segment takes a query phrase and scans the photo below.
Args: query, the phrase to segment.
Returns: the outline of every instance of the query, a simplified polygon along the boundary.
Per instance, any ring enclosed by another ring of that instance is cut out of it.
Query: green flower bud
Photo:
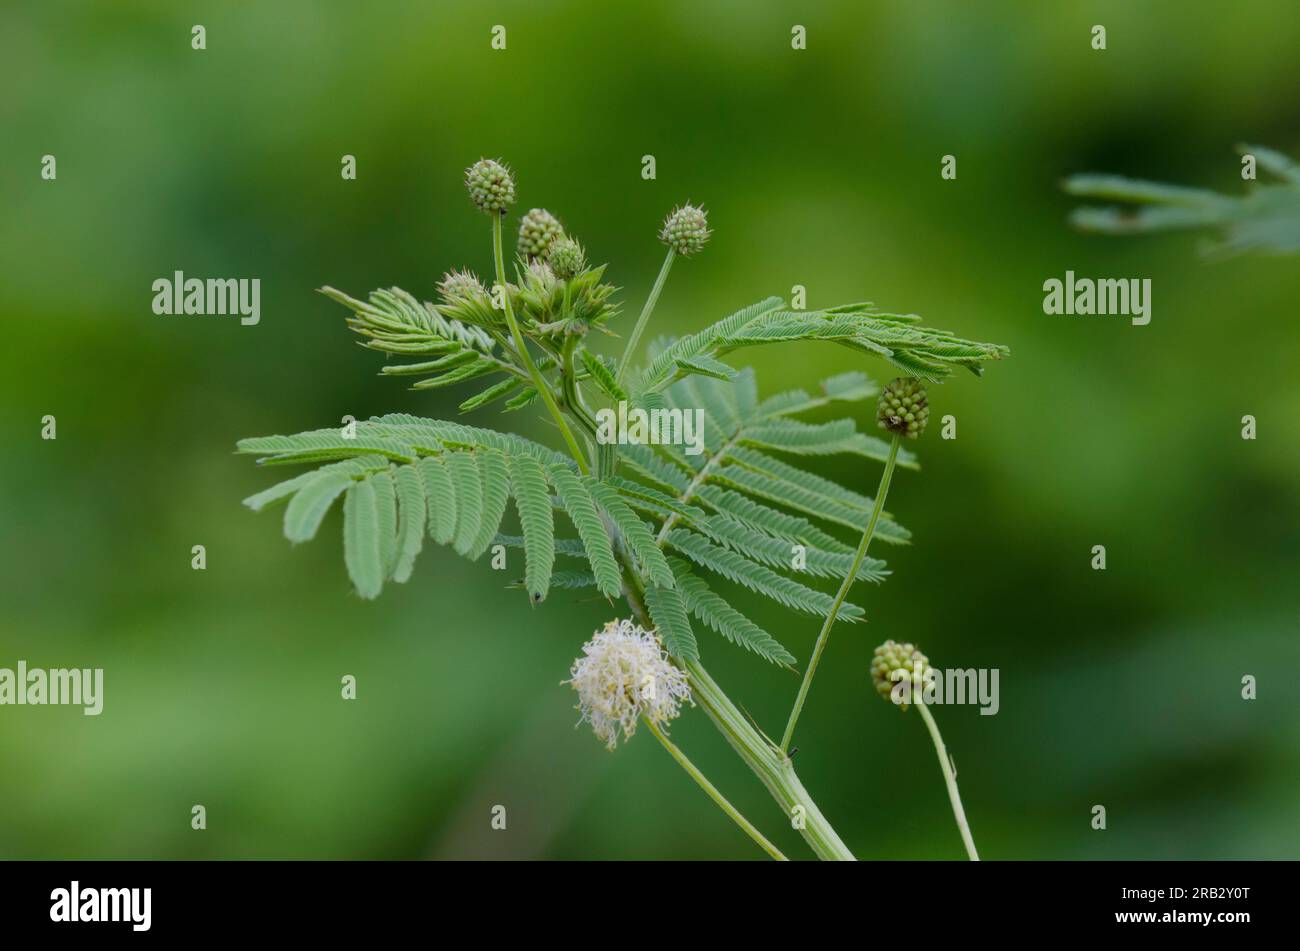
[[[586,268],[586,259],[584,250],[577,241],[566,236],[562,236],[551,243],[547,255],[547,262],[556,275],[562,280],[570,280]]]
[[[705,211],[688,203],[677,208],[666,217],[659,239],[680,255],[687,256],[700,251],[711,235],[708,225],[707,215]]]
[[[523,258],[545,257],[552,244],[565,234],[558,220],[546,209],[533,208],[521,220],[518,239],[518,254]]]
[[[511,173],[501,162],[485,159],[481,159],[466,170],[466,187],[474,204],[484,213],[504,215],[507,209],[512,206],[515,200],[515,183]]]
[[[523,284],[525,288],[543,288],[551,291],[556,288],[556,276],[550,265],[544,261],[535,260],[528,263],[527,268],[523,275]]]
[[[926,389],[918,379],[899,377],[890,382],[881,393],[877,408],[877,419],[880,428],[915,439],[919,436],[928,423],[929,409]]]
[[[885,699],[893,702],[892,692],[896,684],[905,678],[911,682],[911,692],[902,695],[909,698],[923,689],[925,673],[929,666],[928,658],[911,643],[897,643],[891,639],[876,648],[870,669],[875,690]],[[904,701],[899,706],[905,711],[910,704]]]
[[[487,296],[487,291],[478,277],[468,270],[448,271],[438,286],[438,290],[444,301],[451,303],[467,300],[478,300]]]

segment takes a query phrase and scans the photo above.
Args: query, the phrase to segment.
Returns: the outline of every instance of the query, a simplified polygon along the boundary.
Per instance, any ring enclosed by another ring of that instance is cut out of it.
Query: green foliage
[[[608,596],[615,597],[622,592],[622,583],[610,539],[589,489],[589,481],[585,482],[564,465],[554,465],[547,472],[557,492],[560,502],[568,513],[578,531],[599,589]]]
[[[833,599],[812,584],[851,570],[854,549],[833,531],[863,532],[874,500],[809,470],[804,463],[832,454],[883,463],[890,447],[846,418],[814,423],[797,414],[875,397],[878,387],[860,372],[825,379],[817,391],[791,390],[760,401],[752,371],[736,369],[721,358],[745,346],[820,339],[881,358],[910,376],[938,382],[962,366],[976,373],[1008,350],[923,327],[916,316],[877,312],[869,303],[797,312],[775,297],[753,304],[694,334],[662,344],[625,388],[614,361],[588,350],[585,337],[618,313],[602,267],[555,271],[542,255],[516,260],[515,281],[503,288],[519,327],[511,327],[488,287],[470,271],[449,271],[440,284],[437,306],[396,288],[374,291],[364,303],[329,287],[322,291],[351,310],[348,323],[371,349],[416,360],[384,366],[383,375],[420,377],[414,389],[440,388],[492,375],[501,377],[459,403],[464,413],[499,402],[507,412],[531,405],[543,395],[556,422],[570,416],[587,436],[589,457],[575,460],[512,433],[394,413],[349,427],[243,440],[237,447],[268,465],[311,464],[319,467],[245,500],[254,510],[286,500],[285,534],[293,543],[313,538],[332,504],[342,498],[345,563],[356,592],[363,598],[377,597],[386,581],[406,582],[427,537],[474,561],[495,543],[524,551],[524,574],[515,584],[538,604],[554,586],[643,601],[666,648],[682,660],[699,655],[691,617],[730,641],[776,664],[793,665],[792,653],[712,588],[719,583],[798,612],[826,617]],[[703,414],[702,452],[693,456],[674,445],[597,445],[598,428],[581,391],[584,383],[603,398],[649,412]],[[885,512],[875,531],[885,543],[906,543],[911,535]],[[867,557],[857,572],[861,580],[879,583],[888,575],[884,561]],[[578,537],[556,538],[555,511],[565,513]],[[512,497],[520,535],[501,533]],[[581,569],[554,570],[559,556],[579,559]],[[845,603],[841,611],[849,621],[864,618],[863,608]],[[915,456],[903,450],[897,465],[916,468]]]
[[[669,562],[686,606],[698,619],[733,643],[743,647],[773,662],[789,666],[795,663],[795,657],[777,641],[708,588],[707,584],[692,574],[686,562],[673,557]]]
[[[793,664],[794,656],[771,635],[716,593],[695,568],[798,612],[825,616],[833,599],[807,583],[817,578],[842,577],[851,567],[853,548],[815,524],[814,519],[863,531],[874,500],[770,455],[771,450],[801,456],[840,453],[881,460],[889,448],[880,441],[857,432],[852,420],[844,419],[814,426],[791,418],[790,414],[875,396],[878,388],[861,372],[826,379],[814,395],[798,389],[760,402],[752,370],[745,370],[726,381],[698,375],[684,377],[655,396],[659,410],[702,408],[705,421],[705,454],[691,458],[673,447],[620,446],[621,473],[609,481],[628,503],[654,519],[657,544],[676,553],[668,561],[688,613],[730,640],[777,664]],[[882,540],[905,543],[911,535],[888,514],[877,525]],[[884,561],[867,557],[859,570],[859,579],[880,583],[887,575]],[[856,605],[845,605],[841,611],[848,620],[862,619],[865,611]],[[899,464],[916,467],[915,456],[901,450]]]
[[[545,598],[555,558],[553,511],[546,474],[540,463],[528,456],[517,455],[511,458],[511,487],[523,532],[522,545],[525,551],[526,565],[525,587],[534,601],[539,602]]]
[[[550,486],[556,478],[567,488],[577,478],[561,455],[522,438],[440,421],[395,415],[359,423],[350,438],[337,429],[242,440],[238,451],[260,455],[265,463],[314,462],[355,453],[357,445],[381,451],[335,461],[244,500],[254,510],[288,499],[284,533],[292,542],[313,538],[325,514],[341,495],[344,499],[345,563],[357,593],[365,598],[377,597],[386,581],[406,582],[423,547],[423,534],[471,559],[479,559],[495,540],[510,497],[514,497],[523,531],[527,589],[535,602],[546,598],[556,552]],[[569,497],[580,508],[576,517],[590,531],[592,517],[599,528],[601,519],[591,498],[561,494],[560,505]],[[611,559],[600,554],[602,591],[618,594],[617,571]]]
[[[256,510],[287,499],[285,534],[294,543],[314,537],[327,511],[339,497],[344,497],[345,564],[359,596],[376,598],[386,581],[406,582],[422,549],[423,534],[475,561],[495,542],[518,542],[525,555],[525,586],[534,603],[545,599],[551,582],[556,553],[577,554],[588,561],[599,590],[608,597],[620,596],[623,584],[612,545],[625,542],[650,581],[671,589],[675,580],[649,529],[611,486],[578,474],[570,460],[523,438],[446,422],[396,415],[359,423],[351,437],[336,429],[249,439],[239,442],[238,451],[260,455],[267,464],[337,460],[250,497],[244,503]],[[569,515],[580,539],[556,543],[552,511],[557,507]],[[512,495],[524,535],[516,540],[497,535]],[[365,446],[365,455],[338,460],[359,451]]]
[[[589,378],[605,395],[615,401],[627,399],[627,394],[617,382],[612,368],[599,356],[584,348],[580,351],[579,355]]]
[[[381,372],[386,375],[425,375],[424,379],[413,385],[417,389],[439,388],[511,368],[510,364],[496,355],[497,342],[488,330],[444,317],[432,304],[420,302],[406,291],[396,288],[372,291],[367,302],[359,301],[331,287],[323,287],[320,292],[353,310],[347,324],[365,339],[363,346],[399,356],[436,355],[435,359],[409,364],[385,366]]]
[[[519,260],[516,266],[517,282],[506,286],[515,312],[524,326],[535,336],[561,338],[567,335],[583,336],[591,329],[605,330],[606,323],[618,313],[618,307],[611,299],[618,288],[602,282],[605,265],[584,270],[567,280],[560,279],[549,266],[541,262]]]
[[[1069,220],[1080,230],[1111,234],[1128,234],[1177,229],[1212,228],[1222,232],[1221,252],[1262,251],[1277,254],[1300,252],[1300,165],[1281,153],[1263,147],[1242,145],[1238,151],[1255,156],[1257,165],[1281,180],[1281,184],[1255,185],[1244,195],[1237,197],[1206,190],[1131,179],[1113,175],[1084,174],[1070,177],[1063,185],[1069,194],[1092,198],[1130,202],[1140,207],[1085,206],[1075,210]]]
[[[411,388],[417,390],[444,388],[501,372],[508,375],[460,403],[461,412],[469,412],[509,396],[506,409],[521,409],[538,396],[511,341],[507,337],[503,312],[495,307],[487,291],[467,272],[457,272],[454,292],[448,280],[443,282],[444,295],[439,305],[422,301],[398,287],[373,291],[364,302],[332,287],[322,287],[320,292],[350,309],[347,325],[364,338],[365,347],[401,357],[430,356],[434,359],[385,365],[380,371],[383,376],[422,376]],[[612,298],[618,288],[602,282],[605,266],[583,269],[564,281],[543,262],[521,260],[516,263],[516,281],[506,283],[506,292],[521,322],[534,340],[555,341],[571,335],[582,336],[593,329],[605,331],[605,324],[619,312]],[[595,383],[612,394],[622,393],[599,358],[585,350],[579,351],[584,367]],[[534,361],[542,374],[558,372],[556,353],[544,353]]]
[[[908,375],[938,383],[959,366],[980,374],[984,362],[1001,359],[1010,352],[1004,346],[966,341],[951,334],[918,326],[919,316],[876,312],[867,302],[823,310],[793,312],[781,298],[772,297],[745,308],[699,332],[673,341],[661,350],[640,376],[636,387],[639,393],[656,393],[678,380],[695,373],[725,379],[737,372],[718,358],[742,347],[822,339],[862,352],[880,356]]]
[[[698,646],[688,618],[686,604],[681,593],[673,588],[665,588],[651,583],[645,590],[645,603],[660,639],[670,654],[683,660],[698,659]]]
[[[243,440],[237,447],[269,464],[312,463],[320,466],[245,500],[255,510],[286,500],[285,536],[296,542],[313,538],[330,506],[343,497],[345,566],[359,596],[377,597],[386,581],[404,582],[410,577],[426,536],[470,559],[479,559],[493,542],[524,550],[522,586],[534,603],[544,600],[551,586],[579,589],[592,586],[609,599],[624,594],[620,557],[634,565],[645,589],[646,602],[668,649],[681,658],[695,656],[698,646],[690,623],[692,616],[723,637],[777,664],[794,664],[793,654],[711,588],[699,570],[801,613],[825,616],[832,598],[805,582],[842,575],[851,565],[852,547],[815,524],[816,520],[859,530],[869,515],[872,499],[772,455],[779,451],[798,458],[838,453],[879,461],[887,448],[845,419],[815,425],[795,420],[791,414],[873,397],[877,388],[861,373],[846,374],[826,380],[814,395],[797,389],[759,402],[752,370],[725,381],[696,374],[655,395],[661,409],[704,409],[706,454],[691,458],[674,447],[625,446],[620,458],[624,471],[604,482],[578,472],[572,460],[524,438],[458,423],[395,414],[357,423],[353,431],[332,429]],[[882,540],[906,542],[908,531],[885,515],[877,528]],[[859,571],[860,579],[878,583],[888,575],[883,560],[867,558]],[[498,534],[512,497],[522,535]],[[555,538],[555,510],[566,513],[579,537]],[[580,558],[586,570],[555,572],[557,555]],[[863,608],[845,604],[845,618],[861,619]],[[903,451],[899,464],[915,467],[915,457]]]

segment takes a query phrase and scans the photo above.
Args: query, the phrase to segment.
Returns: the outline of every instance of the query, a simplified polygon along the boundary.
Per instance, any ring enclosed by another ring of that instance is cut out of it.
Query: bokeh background
[[[923,472],[897,477],[889,505],[916,534],[884,587],[860,593],[871,624],[837,628],[800,727],[800,775],[861,858],[960,858],[962,851],[923,725],[870,694],[870,649],[887,637],[919,641],[939,666],[1001,668],[1001,713],[939,710],[978,845],[987,858],[1295,858],[1300,850],[1300,673],[1297,259],[1256,257],[1206,261],[1198,235],[1110,239],[1071,232],[1062,176],[1098,170],[1240,191],[1237,141],[1300,151],[1300,22],[1293,0],[1054,3],[879,2],[441,3],[23,3],[0,10],[0,308],[4,321],[0,399],[0,665],[105,667],[106,709],[0,707],[0,858],[182,858],[752,858],[759,854],[646,735],[611,755],[576,720],[567,667],[609,607],[558,592],[537,611],[486,567],[430,548],[411,582],[364,604],[348,590],[335,512],[314,544],[290,548],[274,513],[250,514],[238,502],[274,479],[231,451],[240,436],[299,431],[395,410],[447,417],[464,394],[418,395],[376,375],[383,357],[357,347],[338,307],[312,291],[327,282],[356,294],[397,283],[427,298],[446,267],[489,268],[488,228],[462,194],[461,169],[482,155],[506,157],[518,172],[520,205],[553,208],[623,288],[630,323],[662,260],[654,229],[675,201],[705,201],[717,233],[704,254],[673,269],[653,330],[688,332],[761,297],[806,284],[811,307],[867,298],[967,336],[1011,345],[1012,359],[934,391],[935,413],[958,416],[958,440],[921,442]],[[677,722],[673,736],[734,802],[794,857],[809,853],[698,710]],[[1153,280],[1153,322],[1044,316],[1041,282],[1065,273]],[[262,321],[153,315],[150,284],[173,273],[262,279]],[[781,728],[798,681],[706,633],[701,648],[714,677],[771,733]],[[836,347],[805,346],[748,352],[768,393],[857,367],[887,379],[889,369]],[[759,619],[805,659],[817,624],[749,601]],[[537,418],[485,411],[472,419],[556,442]],[[879,468],[828,460],[822,473],[872,492]],[[1089,569],[1092,545],[1108,546],[1108,570]],[[358,677],[359,700],[340,700],[342,675]],[[1259,417],[1259,439],[1239,438],[1244,413]],[[359,179],[341,180],[341,155],[357,155]],[[1092,24],[1108,27],[1108,50],[1089,48]],[[508,830],[489,829],[492,805],[508,807]],[[208,830],[190,830],[192,804],[207,807]],[[39,178],[44,153],[57,156],[57,182]],[[1258,677],[1259,699],[1240,699],[1242,675]],[[190,570],[193,544],[207,546],[208,570]],[[508,51],[488,47],[496,23],[508,27]],[[938,176],[945,153],[958,156],[958,180]],[[807,26],[808,50],[790,50],[794,23]],[[189,48],[194,23],[207,27],[207,51]],[[1107,806],[1108,829],[1090,829],[1092,805]],[[658,158],[658,180],[639,178],[645,153]],[[39,438],[44,414],[57,416],[57,441]]]

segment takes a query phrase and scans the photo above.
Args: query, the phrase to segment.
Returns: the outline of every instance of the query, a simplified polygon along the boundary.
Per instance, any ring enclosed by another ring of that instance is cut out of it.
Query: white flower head
[[[634,735],[639,718],[643,716],[657,724],[676,718],[684,702],[691,702],[690,688],[686,673],[672,664],[652,631],[646,631],[629,619],[610,621],[583,646],[583,655],[575,660],[568,681],[579,694],[580,721],[589,723],[597,737],[604,740],[608,749],[615,750],[621,731],[624,741]]]

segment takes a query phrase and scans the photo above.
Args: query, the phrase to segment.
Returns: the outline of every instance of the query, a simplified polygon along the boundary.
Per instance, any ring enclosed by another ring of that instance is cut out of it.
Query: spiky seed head
[[[503,215],[515,203],[515,184],[512,172],[503,164],[495,160],[481,159],[466,170],[466,187],[474,204],[484,213]]]
[[[929,668],[928,658],[911,643],[897,643],[891,639],[876,647],[870,669],[873,683],[878,694],[893,703],[892,692],[897,684],[906,678],[911,684],[910,690],[901,694],[904,699],[899,705],[904,711],[910,705],[908,701],[914,694],[919,694],[924,687],[926,672]]]
[[[527,283],[532,286],[552,288],[556,283],[556,276],[550,264],[543,260],[530,260],[527,266]]]
[[[914,439],[918,437],[927,425],[929,416],[928,398],[926,389],[919,379],[899,377],[890,382],[881,393],[877,408],[877,421],[882,429]]]
[[[577,241],[566,236],[562,236],[550,244],[547,256],[547,262],[556,275],[563,280],[569,280],[585,269],[586,265],[585,251]]]
[[[487,291],[478,277],[468,270],[454,270],[446,273],[438,285],[438,290],[443,300],[450,303],[456,301],[481,299],[487,296]]]
[[[620,735],[625,741],[633,735],[642,716],[659,725],[677,717],[683,704],[691,701],[690,686],[685,672],[671,663],[654,634],[626,619],[610,621],[582,647],[583,655],[574,661],[568,682],[579,695],[580,722],[589,723],[595,734],[611,751],[616,748]]]
[[[545,257],[552,244],[564,234],[563,228],[557,219],[547,210],[533,207],[521,220],[518,238],[518,253],[523,258]]]
[[[708,226],[707,214],[703,209],[687,203],[678,207],[668,215],[660,232],[660,240],[680,255],[687,256],[699,252],[712,234]]]

